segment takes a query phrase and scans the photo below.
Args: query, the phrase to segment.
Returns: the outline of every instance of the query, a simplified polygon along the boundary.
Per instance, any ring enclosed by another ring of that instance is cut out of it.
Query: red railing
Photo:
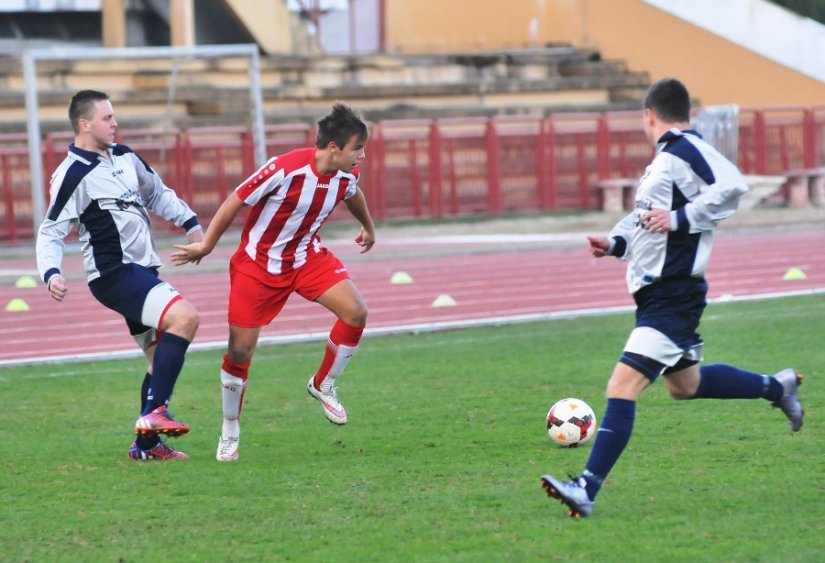
[[[532,115],[499,117],[385,121],[371,124],[361,184],[376,219],[420,218],[503,213],[522,210],[592,210],[601,206],[594,184],[609,177],[640,177],[653,152],[644,134],[640,112],[625,112],[560,114],[547,117]],[[206,224],[228,192],[255,170],[252,132],[242,127],[215,127],[184,130],[122,130],[118,139],[135,149],[199,214]],[[738,164],[745,174],[781,174],[787,170],[825,166],[825,106],[811,107],[744,108],[740,110]],[[0,240],[13,242],[34,237],[26,135],[0,135]],[[271,126],[266,128],[266,152],[270,156],[314,143],[314,127],[304,124]],[[43,145],[44,178],[48,178],[64,157],[71,134],[47,135]],[[42,188],[46,201],[48,186]]]

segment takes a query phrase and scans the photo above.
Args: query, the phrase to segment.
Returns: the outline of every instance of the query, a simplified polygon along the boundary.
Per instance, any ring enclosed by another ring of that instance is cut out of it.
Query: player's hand
[[[654,209],[641,216],[641,226],[648,231],[655,233],[663,233],[671,230],[671,218],[670,211],[666,209]]]
[[[68,291],[68,286],[65,279],[62,275],[56,274],[49,279],[48,289],[51,297],[61,303]]]
[[[363,254],[371,249],[375,243],[375,236],[374,232],[366,230],[362,228],[359,233],[354,240],[355,240],[355,243],[362,247],[361,253]]]
[[[588,244],[588,250],[594,257],[599,258],[606,256],[610,246],[610,241],[606,237],[598,236],[587,236]]]
[[[175,250],[171,253],[170,258],[173,265],[178,266],[190,263],[199,264],[202,258],[210,253],[212,249],[207,249],[203,242],[195,242],[185,245],[174,245]]]

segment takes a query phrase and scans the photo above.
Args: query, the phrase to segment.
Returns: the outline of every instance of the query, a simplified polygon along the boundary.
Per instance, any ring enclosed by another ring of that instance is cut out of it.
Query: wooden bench
[[[815,168],[796,169],[785,171],[786,183],[785,187],[786,193],[786,201],[788,207],[802,208],[812,206],[825,206],[825,167],[813,167]]]
[[[620,212],[632,210],[635,190],[638,185],[638,178],[611,178],[598,181],[595,186],[601,195],[601,209],[605,212]]]

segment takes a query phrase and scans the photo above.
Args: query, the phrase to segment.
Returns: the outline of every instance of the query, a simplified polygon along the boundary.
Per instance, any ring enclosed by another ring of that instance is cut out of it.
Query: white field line
[[[452,330],[527,323],[541,321],[568,319],[580,317],[610,315],[634,311],[633,305],[602,308],[584,309],[545,313],[483,318],[479,319],[396,325],[365,330],[365,336],[376,336],[425,333]],[[142,353],[137,350],[130,349],[96,353],[47,356],[4,361],[0,361],[0,369],[7,367],[109,360],[142,357]],[[710,300],[710,304],[762,300],[796,296],[825,294],[825,288],[813,289],[728,297]],[[259,345],[281,345],[319,341],[325,341],[328,337],[328,331],[281,336],[260,337]],[[227,345],[226,340],[216,340],[211,342],[193,343],[189,350],[207,350],[224,349]],[[10,378],[0,375],[0,383],[10,382]]]

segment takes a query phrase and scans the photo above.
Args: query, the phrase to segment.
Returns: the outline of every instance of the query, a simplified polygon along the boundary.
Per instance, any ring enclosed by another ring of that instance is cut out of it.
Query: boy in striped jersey
[[[339,102],[328,115],[319,120],[315,146],[299,149],[271,158],[228,196],[214,216],[201,242],[177,246],[172,255],[173,264],[195,263],[212,251],[220,238],[244,206],[250,206],[238,249],[230,260],[229,343],[221,370],[222,394],[224,419],[216,456],[219,461],[237,460],[240,431],[239,421],[249,369],[261,328],[269,324],[278,315],[290,294],[295,292],[306,299],[320,303],[339,318],[330,332],[321,366],[308,383],[308,393],[321,403],[324,415],[333,423],[343,426],[347,421],[347,415],[337,396],[334,384],[357,349],[367,319],[367,306],[344,266],[320,241],[318,231],[335,206],[342,201],[362,226],[355,241],[366,253],[375,243],[374,225],[363,193],[357,185],[360,163],[364,160],[368,130],[354,110]]]
[[[765,399],[784,412],[794,433],[802,427],[804,414],[797,392],[803,376],[790,367],[772,376],[752,372],[725,364],[701,365],[703,343],[696,331],[706,304],[707,284],[704,278],[717,223],[735,213],[740,196],[748,190],[744,178],[736,167],[690,129],[690,97],[684,85],[676,79],[664,79],[651,86],[644,100],[644,128],[649,141],[656,146],[656,154],[641,180],[635,194],[635,210],[616,225],[609,236],[588,236],[589,250],[594,257],[615,256],[628,262],[626,282],[636,304],[636,324],[606,386],[607,408],[583,474],[571,481],[562,481],[550,475],[542,476],[542,485],[550,496],[567,505],[572,518],[591,515],[595,497],[606,477],[626,447],[632,433],[637,400],[642,391],[662,375],[672,397],[677,400],[696,399]]]

